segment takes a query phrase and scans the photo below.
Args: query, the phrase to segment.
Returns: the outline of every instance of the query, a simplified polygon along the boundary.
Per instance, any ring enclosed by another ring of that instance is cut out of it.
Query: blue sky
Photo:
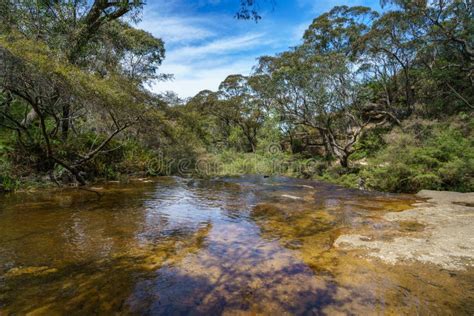
[[[275,5],[271,5],[271,0],[261,0],[259,11],[263,18],[258,22],[236,20],[234,16],[239,7],[239,0],[148,0],[139,27],[165,40],[166,56],[160,72],[174,74],[174,81],[152,83],[151,89],[156,92],[173,91],[183,98],[190,97],[205,89],[216,90],[219,84],[227,75],[240,73],[248,76],[256,62],[256,58],[263,55],[273,55],[299,43],[304,31],[316,16],[337,5],[365,5],[378,9],[379,0],[329,0],[325,1],[309,0],[274,0]]]

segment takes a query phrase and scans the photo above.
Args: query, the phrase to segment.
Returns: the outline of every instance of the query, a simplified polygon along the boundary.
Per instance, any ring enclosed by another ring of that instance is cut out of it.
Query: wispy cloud
[[[325,12],[329,10],[335,6],[340,6],[344,5],[351,6],[361,6],[378,7],[379,4],[379,0],[328,0],[324,1],[304,0],[297,0],[298,5],[302,7],[307,7],[311,8],[312,12],[316,14],[320,14]]]
[[[219,64],[212,66],[207,66],[204,64],[189,66],[185,66],[178,64],[170,64],[163,67],[163,71],[175,73],[175,80],[164,82],[158,82],[153,85],[153,90],[157,92],[174,91],[181,97],[192,97],[200,91],[208,89],[211,90],[216,90],[221,82],[230,74],[241,74],[248,75],[255,62],[253,59],[248,60],[239,60],[225,64]]]
[[[213,58],[217,55],[221,55],[229,53],[236,53],[248,50],[264,43],[264,34],[248,34],[227,38],[223,38],[200,45],[187,46],[174,49],[172,54],[170,54],[168,60],[173,62],[177,61],[190,62],[199,59]]]
[[[170,3],[161,1],[160,5],[154,2],[154,7],[160,7],[162,10],[152,10],[144,14],[143,19],[139,26],[165,41],[166,49],[166,58],[160,70],[162,73],[174,74],[174,80],[166,82],[157,82],[152,85],[153,92],[162,92],[171,90],[177,93],[182,97],[190,97],[202,90],[207,89],[216,90],[221,82],[230,74],[235,73],[249,74],[262,48],[272,45],[273,39],[261,28],[257,31],[251,29],[256,25],[237,21],[233,17],[214,12],[197,15],[185,11],[190,9],[178,1]],[[220,1],[206,2],[212,4],[218,4]]]
[[[260,12],[265,17],[258,23],[233,19],[233,14],[238,8],[238,0],[154,0],[148,2],[143,15],[143,20],[138,26],[165,40],[166,58],[160,70],[161,72],[174,74],[174,81],[158,82],[152,85],[154,92],[174,91],[182,97],[189,97],[204,89],[216,90],[218,86],[228,75],[238,73],[249,74],[258,56],[275,54],[300,43],[304,32],[314,17],[336,5],[346,4],[348,5],[378,3],[378,0],[329,0],[325,2],[310,0],[278,0],[274,10]]]
[[[256,33],[258,34],[248,34],[227,38],[223,38],[200,45],[182,47],[173,49],[169,54],[169,58],[164,63],[161,69],[162,72],[174,74],[174,80],[167,82],[158,82],[153,87],[154,91],[161,92],[170,90],[174,91],[182,97],[190,97],[205,89],[216,90],[221,82],[229,75],[236,73],[249,74],[258,54],[252,55],[252,50],[262,44],[264,40],[264,34]]]
[[[205,21],[202,19],[176,16],[170,17],[155,15],[146,15],[141,23],[140,21],[139,27],[149,31],[155,36],[163,39],[167,44],[176,44],[194,42],[207,39],[217,35],[211,28],[207,27]]]
[[[303,36],[305,32],[311,24],[312,22],[312,20],[308,20],[298,24],[294,27],[292,32],[292,36],[295,42],[300,43],[302,40]]]

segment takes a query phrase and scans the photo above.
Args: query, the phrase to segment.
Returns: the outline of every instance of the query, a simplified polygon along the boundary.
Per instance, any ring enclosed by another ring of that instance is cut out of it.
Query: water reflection
[[[0,199],[0,313],[75,314],[105,313],[144,314],[276,313],[284,314],[359,313],[375,312],[430,313],[445,312],[469,315],[473,310],[472,271],[454,273],[429,266],[417,264],[394,266],[368,261],[357,252],[345,253],[333,248],[332,243],[342,231],[371,231],[378,238],[388,238],[400,232],[415,233],[424,229],[419,223],[387,223],[380,218],[384,212],[406,210],[414,201],[412,197],[377,194],[344,189],[323,183],[283,178],[243,177],[230,179],[202,180],[160,178],[151,183],[136,182],[129,185],[104,185],[99,189],[104,193],[101,199],[89,192],[68,190],[28,194],[16,194]]]

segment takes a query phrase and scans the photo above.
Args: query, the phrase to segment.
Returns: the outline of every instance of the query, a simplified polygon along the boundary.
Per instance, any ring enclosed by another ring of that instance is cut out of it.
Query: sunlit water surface
[[[417,234],[424,226],[418,223],[389,223],[380,217],[388,211],[403,211],[416,202],[414,197],[369,193],[345,189],[319,182],[280,178],[244,177],[218,180],[196,180],[173,178],[159,178],[147,183],[137,181],[126,185],[106,184],[97,188],[102,194],[101,199],[94,193],[77,190],[48,191],[39,193],[21,193],[0,197],[0,315],[32,313],[37,315],[133,314],[275,314],[435,314],[472,315],[474,311],[474,271],[455,272],[420,263],[387,264],[367,259],[363,251],[342,251],[333,247],[334,240],[342,233],[356,232],[375,238],[392,238],[400,234]]]

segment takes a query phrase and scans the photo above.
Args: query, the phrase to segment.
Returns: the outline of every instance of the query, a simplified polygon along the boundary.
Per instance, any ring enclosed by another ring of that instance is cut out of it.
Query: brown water
[[[93,193],[75,190],[49,191],[38,193],[21,193],[0,197],[0,315],[33,313],[37,315],[140,314],[289,314],[377,314],[473,315],[474,311],[474,271],[455,272],[443,270],[435,266],[417,263],[390,265],[367,259],[363,251],[340,251],[331,245],[342,232],[358,232],[376,238],[389,238],[401,234],[417,234],[425,228],[419,223],[389,223],[380,218],[386,211],[402,211],[415,202],[414,197],[377,194],[344,189],[323,183],[283,178],[246,177],[220,180],[195,180],[172,178],[158,178],[149,183],[135,182],[127,185],[109,184],[96,188],[103,194],[100,199]]]

